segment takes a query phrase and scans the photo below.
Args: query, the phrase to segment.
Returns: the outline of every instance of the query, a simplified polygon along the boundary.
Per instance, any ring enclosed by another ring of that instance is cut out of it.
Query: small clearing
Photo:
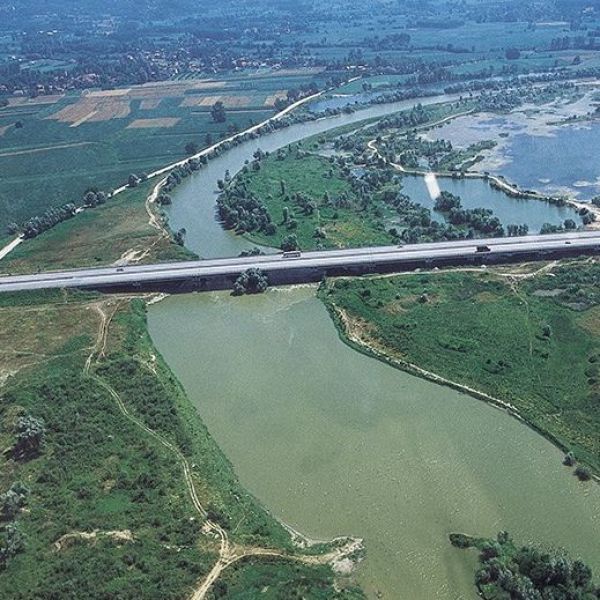
[[[137,119],[130,123],[127,127],[127,129],[134,128],[167,128],[175,126],[181,119],[179,118],[173,118],[168,117],[164,118],[159,118]]]
[[[135,541],[133,534],[130,530],[126,529],[125,530],[105,531],[95,530],[91,532],[74,532],[66,534],[60,537],[54,544],[57,551],[61,551],[80,540],[95,543],[99,537],[110,539],[119,545]]]

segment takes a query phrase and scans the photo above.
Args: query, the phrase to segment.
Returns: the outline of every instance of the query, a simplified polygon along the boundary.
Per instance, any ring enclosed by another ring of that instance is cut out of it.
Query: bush
[[[37,456],[40,452],[44,441],[46,430],[44,421],[40,418],[36,418],[30,415],[26,415],[17,419],[15,426],[16,440],[13,449],[13,457],[20,459],[27,459]]]
[[[281,249],[285,252],[297,250],[299,249],[297,237],[294,233],[290,235],[285,237],[282,241],[281,245]]]
[[[563,460],[563,465],[568,466],[570,467],[574,465],[576,461],[573,452],[569,451],[565,456]]]
[[[591,478],[591,474],[588,468],[585,467],[580,465],[576,468],[574,473],[580,481],[589,481]]]

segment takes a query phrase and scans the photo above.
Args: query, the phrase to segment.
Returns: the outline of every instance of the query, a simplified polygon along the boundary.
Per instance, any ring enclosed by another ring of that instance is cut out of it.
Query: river
[[[149,330],[157,347],[180,380],[216,440],[232,463],[243,484],[278,517],[316,539],[348,534],[365,538],[368,556],[357,577],[371,598],[379,591],[387,598],[455,600],[474,597],[473,581],[474,555],[451,548],[446,536],[453,530],[489,536],[507,528],[519,542],[531,541],[562,546],[600,570],[600,487],[579,482],[561,464],[561,453],[546,440],[501,411],[452,390],[418,379],[351,350],[339,339],[323,305],[316,298],[312,287],[271,290],[263,296],[235,298],[223,293],[171,297],[149,307]],[[214,217],[216,181],[228,170],[234,175],[258,148],[270,151],[331,128],[413,106],[410,101],[294,126],[233,148],[187,180],[175,191],[169,213],[172,228],[187,228],[186,246],[203,257],[233,256],[252,245],[248,241],[222,229]],[[515,205],[535,212],[539,223],[548,220],[546,210],[559,210],[541,202],[522,203],[495,192],[513,210],[507,222],[521,223],[532,216],[514,212]],[[470,206],[469,194],[484,182],[441,182],[441,187],[462,195],[465,206]],[[414,195],[423,195],[421,179],[404,178]],[[463,193],[454,187],[470,185]]]
[[[319,540],[344,533],[364,537],[368,556],[357,576],[371,598],[381,591],[384,598],[420,600],[474,598],[473,577],[474,555],[451,547],[446,537],[451,530],[491,536],[506,528],[518,541],[558,545],[587,560],[597,573],[600,569],[600,487],[593,483],[582,484],[561,464],[562,454],[546,440],[504,412],[452,390],[412,376],[352,350],[339,340],[333,323],[311,287],[274,289],[261,296],[234,298],[223,292],[172,297],[149,307],[149,331],[157,347],[179,379],[220,447],[232,462],[243,484],[278,517]]]
[[[374,106],[349,114],[343,114],[298,124],[279,130],[251,141],[245,142],[209,162],[207,166],[184,181],[173,193],[173,204],[166,209],[171,230],[186,229],[186,247],[205,259],[234,256],[256,245],[231,232],[224,232],[216,218],[216,205],[217,181],[223,178],[227,169],[233,175],[243,168],[247,161],[252,161],[254,152],[259,148],[266,152],[272,152],[289,144],[334,128],[357,122],[369,118],[383,116],[411,108],[416,104],[416,99],[394,103]],[[419,100],[424,105],[457,100],[459,95],[442,95]]]
[[[338,127],[374,117],[383,116],[415,106],[415,99],[389,104],[375,105],[351,114],[344,114],[295,125],[241,144],[213,160],[205,167],[185,180],[173,193],[173,203],[166,210],[172,230],[186,228],[186,247],[205,259],[234,256],[256,245],[244,238],[223,230],[216,218],[217,180],[222,179],[227,169],[233,175],[243,168],[247,161],[251,161],[257,148],[271,152],[310,136]],[[567,208],[561,209],[543,202],[525,202],[508,196],[491,188],[488,184],[480,180],[467,180],[460,182],[449,180],[440,180],[441,187],[459,194],[463,199],[463,205],[468,208],[487,206],[493,209],[504,224],[528,224],[532,233],[537,232],[543,223],[547,222],[557,225],[569,216],[573,218],[574,212]],[[406,178],[405,183],[415,195],[413,199],[429,206],[433,203],[423,191],[422,181],[416,181]],[[418,100],[424,105],[456,100],[459,95],[442,95]]]

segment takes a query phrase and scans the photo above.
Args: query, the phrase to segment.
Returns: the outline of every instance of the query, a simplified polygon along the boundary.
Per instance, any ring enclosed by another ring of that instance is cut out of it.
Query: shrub
[[[591,474],[588,468],[585,467],[580,465],[576,468],[574,473],[580,481],[587,481],[591,479]]]

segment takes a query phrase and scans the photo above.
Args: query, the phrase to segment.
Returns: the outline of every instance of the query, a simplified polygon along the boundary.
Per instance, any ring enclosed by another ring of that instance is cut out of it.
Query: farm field
[[[241,130],[274,114],[274,104],[277,99],[286,97],[288,91],[313,82],[322,85],[325,80],[315,69],[308,69],[305,75],[301,70],[287,75],[286,71],[248,76],[238,74],[228,77],[166,81],[112,90],[91,90],[78,93],[34,98],[11,98],[9,105],[0,110],[0,227],[3,231],[10,222],[19,224],[51,207],[78,201],[89,187],[96,187],[107,191],[122,185],[130,173],[141,174],[185,157],[185,146],[192,142],[200,148],[236,130]],[[210,109],[217,100],[223,102],[226,112],[226,122],[214,123]]]

